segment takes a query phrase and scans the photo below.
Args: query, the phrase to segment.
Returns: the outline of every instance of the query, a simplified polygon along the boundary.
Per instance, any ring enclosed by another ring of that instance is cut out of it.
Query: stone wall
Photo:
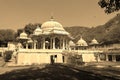
[[[41,52],[43,53],[39,52],[18,52],[17,59],[17,64],[20,65],[30,65],[43,64],[50,64],[51,62],[51,56],[54,56],[52,58],[54,61],[54,63],[63,63],[62,56],[62,54],[60,53],[51,53]],[[55,58],[55,56],[56,56],[56,57]]]

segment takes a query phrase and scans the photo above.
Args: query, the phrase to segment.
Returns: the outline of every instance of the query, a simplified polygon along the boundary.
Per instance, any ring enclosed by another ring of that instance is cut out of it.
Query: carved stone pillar
[[[28,43],[26,41],[26,49],[28,49]]]
[[[43,38],[43,49],[45,49],[45,38]]]
[[[50,40],[50,49],[53,49],[53,42],[51,37]]]
[[[115,62],[116,62],[116,56],[114,55],[112,55],[112,61]]]
[[[108,55],[106,53],[106,61],[110,61],[108,59]]]
[[[55,37],[53,37],[53,49],[55,49]]]
[[[34,39],[34,49],[36,49],[36,41]]]
[[[65,49],[65,41],[63,37],[63,49]]]

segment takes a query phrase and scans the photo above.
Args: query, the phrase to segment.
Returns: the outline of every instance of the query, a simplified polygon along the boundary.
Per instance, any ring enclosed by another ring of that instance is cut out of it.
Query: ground
[[[0,57],[0,67],[4,66],[5,64],[5,63],[2,57]]]
[[[0,80],[118,80],[116,79],[120,80],[120,74],[119,76],[120,70],[120,68],[106,67],[108,68],[101,68],[93,67],[92,65],[84,66],[76,66],[65,64],[46,64],[48,65],[32,66],[16,67],[0,67],[1,68],[0,71],[1,75],[0,73]],[[6,70],[5,71],[5,72],[2,71]]]

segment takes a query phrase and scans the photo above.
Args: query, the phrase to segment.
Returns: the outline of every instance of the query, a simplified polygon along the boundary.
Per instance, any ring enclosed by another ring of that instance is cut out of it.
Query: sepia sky
[[[61,23],[64,27],[67,26],[67,27],[72,26],[83,26],[90,27],[104,24],[106,22],[114,16],[117,14],[115,13],[113,13],[109,15],[105,14],[103,9],[101,9],[98,5],[98,0],[0,0],[0,29],[12,29],[17,30],[19,28],[23,28],[26,24],[33,23],[42,23],[49,20],[51,16],[51,13],[54,16],[55,20]]]

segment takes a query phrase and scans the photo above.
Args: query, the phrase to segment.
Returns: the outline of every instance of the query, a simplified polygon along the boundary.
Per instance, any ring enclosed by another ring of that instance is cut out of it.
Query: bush
[[[8,62],[12,57],[12,55],[13,51],[5,51],[4,56],[5,63],[6,62]]]
[[[72,56],[69,56],[68,60],[69,58],[69,63],[73,64],[74,65],[81,65],[85,62],[82,61],[82,55],[76,55]]]
[[[84,63],[82,57],[82,55],[79,55],[73,52],[71,52],[65,55],[66,59],[67,57],[67,62],[68,64],[77,65],[83,65]]]

